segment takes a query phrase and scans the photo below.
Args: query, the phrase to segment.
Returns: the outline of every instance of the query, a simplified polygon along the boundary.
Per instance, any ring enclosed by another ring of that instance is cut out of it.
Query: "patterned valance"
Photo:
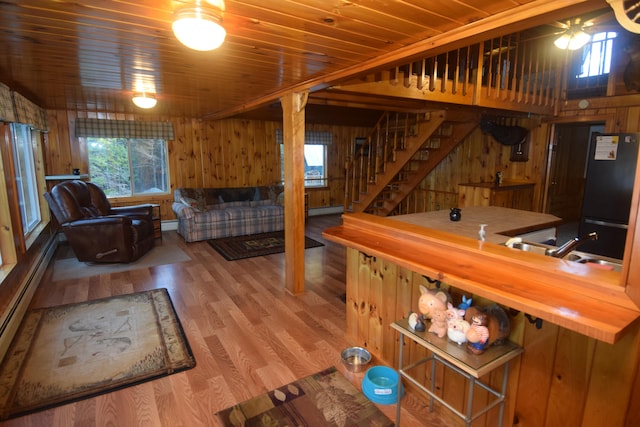
[[[115,138],[161,139],[168,140],[173,140],[175,139],[173,126],[171,122],[155,122],[123,120],[93,119],[89,118],[77,118],[75,124],[75,137]]]
[[[29,125],[38,130],[47,131],[47,118],[46,111],[38,106],[17,92],[13,91],[12,94],[15,117],[15,122]]]
[[[11,122],[15,122],[15,117],[12,97],[10,88],[4,84],[0,83],[0,121]]]
[[[333,136],[332,132],[322,131],[316,131],[307,130],[305,133],[305,144],[316,145],[331,145]],[[279,144],[283,144],[283,133],[282,129],[276,129],[276,142]]]

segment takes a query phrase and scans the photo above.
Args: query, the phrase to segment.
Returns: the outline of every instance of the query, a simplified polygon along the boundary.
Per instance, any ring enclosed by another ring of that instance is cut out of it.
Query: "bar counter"
[[[511,236],[555,225],[559,219],[550,215],[504,208],[489,207],[463,208],[461,222],[451,222],[446,211],[384,218],[364,213],[343,214],[343,225],[326,229],[323,233],[324,238],[367,255],[379,257],[400,267],[440,281],[467,293],[479,296],[606,343],[615,343],[623,336],[624,332],[640,315],[638,308],[627,296],[621,282],[620,273],[591,267],[587,265],[515,250],[501,245]],[[479,223],[487,224],[487,239],[483,242],[478,240]],[[352,266],[347,264],[347,296],[354,285],[349,278],[357,277],[357,273],[348,271]],[[347,329],[351,328],[347,316]]]

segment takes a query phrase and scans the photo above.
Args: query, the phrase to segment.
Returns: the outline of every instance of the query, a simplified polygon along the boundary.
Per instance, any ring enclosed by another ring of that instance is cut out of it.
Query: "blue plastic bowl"
[[[362,390],[364,395],[370,400],[375,403],[382,404],[394,404],[398,402],[398,389],[400,388],[401,397],[403,392],[399,374],[394,369],[384,366],[374,366],[367,370],[362,381]]]

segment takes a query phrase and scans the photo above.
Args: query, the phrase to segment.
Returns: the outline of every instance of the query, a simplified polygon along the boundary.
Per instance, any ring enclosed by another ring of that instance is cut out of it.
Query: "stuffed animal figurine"
[[[473,315],[469,329],[466,333],[466,337],[468,341],[467,349],[474,354],[481,354],[485,351],[489,341],[489,330],[486,325],[487,323],[487,315],[481,312],[479,312]]]
[[[470,327],[469,323],[462,318],[458,318],[447,322],[448,324],[447,335],[450,340],[460,345],[467,342],[466,334]]]
[[[457,319],[462,319],[464,318],[465,310],[454,307],[451,303],[447,303],[447,308],[446,312],[447,316],[447,321],[450,322]]]
[[[473,324],[472,319],[476,314],[481,313],[486,315],[486,326],[489,332],[489,341],[486,346],[498,345],[504,342],[508,337],[510,333],[510,321],[508,316],[504,310],[498,304],[492,304],[482,308],[475,306],[470,307],[466,310],[464,319],[472,325]]]
[[[418,332],[423,332],[427,329],[426,328],[422,314],[411,312],[409,313],[408,321],[410,328]]]
[[[472,298],[467,298],[464,294],[462,297],[462,301],[458,306],[459,309],[466,311],[472,304]]]
[[[448,302],[450,298],[446,292],[439,290],[430,290],[424,286],[420,286],[421,296],[419,297],[418,306],[419,311],[425,319],[432,319],[434,311],[446,311]]]
[[[427,331],[435,334],[440,338],[444,337],[447,333],[448,328],[446,310],[434,310],[432,312],[431,325]]]

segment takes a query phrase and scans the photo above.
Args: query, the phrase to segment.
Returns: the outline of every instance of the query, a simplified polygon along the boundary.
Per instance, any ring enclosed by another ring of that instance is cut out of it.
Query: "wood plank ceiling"
[[[331,84],[365,73],[369,69],[386,67],[455,41],[489,34],[506,33],[609,7],[605,0],[320,0],[226,0],[223,24],[227,32],[226,41],[218,50],[207,52],[193,51],[180,44],[173,35],[171,25],[174,10],[188,1],[152,0],[3,0],[0,4],[0,80],[44,108],[99,112],[144,113],[132,104],[131,97],[139,80],[152,87],[159,101],[151,114],[205,118],[222,118],[266,106],[277,112],[279,96],[293,89],[319,91]]]

